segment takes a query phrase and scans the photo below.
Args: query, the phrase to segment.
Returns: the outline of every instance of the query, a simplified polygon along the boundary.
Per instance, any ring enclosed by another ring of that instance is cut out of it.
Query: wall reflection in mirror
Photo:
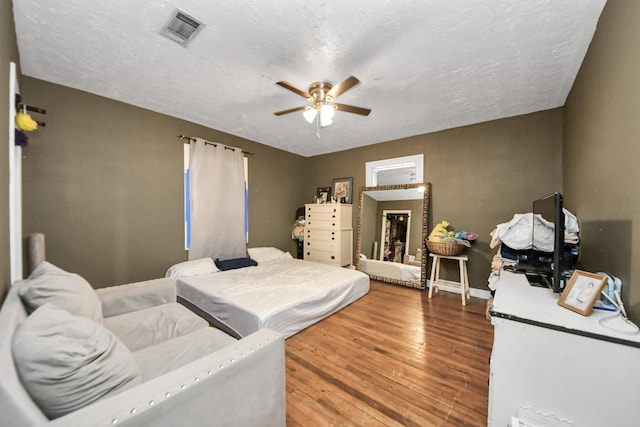
[[[429,184],[414,184],[390,185],[374,187],[361,187],[359,199],[355,265],[357,269],[366,273],[373,279],[420,289],[426,288],[426,272],[425,241],[428,225]]]

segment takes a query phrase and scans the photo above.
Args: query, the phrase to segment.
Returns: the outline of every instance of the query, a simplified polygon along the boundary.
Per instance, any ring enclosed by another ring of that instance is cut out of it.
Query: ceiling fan
[[[336,110],[348,112],[365,116],[369,115],[372,110],[368,109],[344,104],[335,103],[336,98],[360,82],[355,76],[351,76],[335,86],[327,82],[315,82],[310,85],[308,91],[304,91],[285,81],[279,81],[276,84],[301,96],[312,104],[274,112],[274,115],[278,116],[298,111],[304,111],[303,115],[310,124],[317,118],[318,128],[329,126],[332,122],[333,116]]]

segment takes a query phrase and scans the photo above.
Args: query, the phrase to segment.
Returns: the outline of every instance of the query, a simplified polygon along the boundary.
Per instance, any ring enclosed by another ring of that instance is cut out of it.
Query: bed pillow
[[[194,260],[191,260],[179,263],[172,266],[166,271],[165,277],[169,278],[173,278],[190,276],[213,273],[219,271],[212,258],[208,257]]]
[[[250,258],[255,260],[259,263],[276,260],[291,259],[292,257],[288,252],[284,252],[274,247],[258,247],[254,248],[249,248],[248,253]]]
[[[257,266],[258,262],[250,258],[234,258],[236,259],[222,260],[216,259],[215,264],[219,269],[223,271],[242,268],[252,266]]]
[[[73,315],[51,303],[47,303],[37,309],[27,317],[16,331],[12,344],[13,356],[22,384],[39,407],[50,418],[57,418],[97,401],[142,383],[138,367],[132,354],[115,335],[100,324],[84,317]]]
[[[67,272],[44,260],[34,270],[28,278],[20,283],[19,295],[30,312],[49,302],[54,304],[72,314],[83,316],[101,323],[103,322],[102,304],[95,291],[87,281],[77,274]]]

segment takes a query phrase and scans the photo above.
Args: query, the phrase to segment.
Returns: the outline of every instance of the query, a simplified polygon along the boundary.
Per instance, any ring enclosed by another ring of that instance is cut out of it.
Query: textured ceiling
[[[563,106],[583,60],[606,0],[477,0],[439,1],[343,0],[217,1],[195,0],[14,0],[14,13],[22,74],[147,108],[307,157],[470,124]],[[368,118],[338,111],[331,126],[322,129],[320,139],[299,112],[277,117],[272,112],[306,104],[301,97],[274,84],[283,79],[305,90],[314,81],[340,82],[352,74],[362,82],[342,95],[338,102],[373,109]],[[176,7],[190,14],[207,25],[186,48],[158,35]]]

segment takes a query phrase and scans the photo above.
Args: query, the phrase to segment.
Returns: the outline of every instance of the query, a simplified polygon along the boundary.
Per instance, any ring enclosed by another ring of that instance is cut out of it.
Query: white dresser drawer
[[[309,250],[305,249],[304,260],[306,261],[310,261],[323,263],[327,264],[331,264],[337,266],[341,266],[341,261],[339,256],[336,252],[332,252],[313,249],[314,250]]]
[[[305,216],[306,224],[312,223],[317,221],[337,223],[343,225],[343,228],[351,228],[352,218],[352,205],[330,204],[308,204],[305,209]]]
[[[339,239],[334,241],[330,240],[311,240],[307,239],[305,242],[305,250],[320,250],[325,251],[334,252],[338,254],[341,248],[341,245]]]
[[[315,211],[311,212],[307,212],[306,217],[306,221],[316,221],[314,220],[321,221],[339,221],[339,213],[335,210]]]
[[[341,223],[335,220],[324,220],[315,219],[311,220],[306,220],[305,227],[306,229],[329,230],[339,230],[345,227]]]
[[[324,241],[335,241],[340,239],[341,234],[341,230],[321,229],[313,229],[305,228],[305,241],[313,240]]]

